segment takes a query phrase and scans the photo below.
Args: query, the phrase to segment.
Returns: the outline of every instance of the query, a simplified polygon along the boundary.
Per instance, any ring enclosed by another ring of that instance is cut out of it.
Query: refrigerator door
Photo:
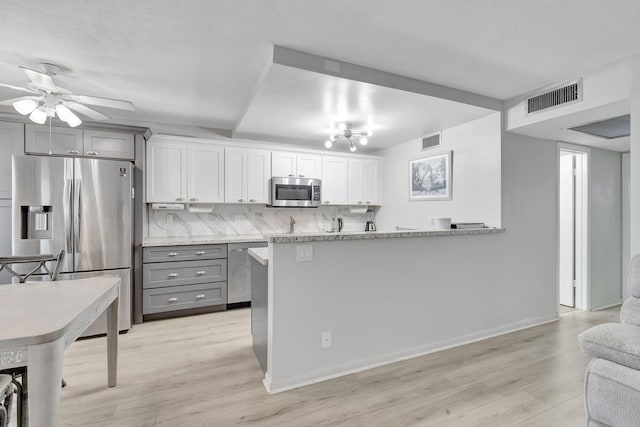
[[[61,272],[73,271],[72,213],[71,202],[73,191],[73,160],[64,158],[33,156],[12,156],[12,256],[24,255],[53,254],[64,248],[66,254],[63,261]]]
[[[91,159],[74,159],[75,165],[74,196],[73,194],[75,271],[86,271],[125,268],[131,268],[133,236],[132,232],[133,214],[132,192],[133,182],[133,171],[131,162]]]

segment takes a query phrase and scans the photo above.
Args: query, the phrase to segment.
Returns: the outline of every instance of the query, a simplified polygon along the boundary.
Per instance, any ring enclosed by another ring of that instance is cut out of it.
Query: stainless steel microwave
[[[321,180],[313,178],[279,177],[273,177],[271,180],[271,206],[278,207],[317,207],[321,205]]]

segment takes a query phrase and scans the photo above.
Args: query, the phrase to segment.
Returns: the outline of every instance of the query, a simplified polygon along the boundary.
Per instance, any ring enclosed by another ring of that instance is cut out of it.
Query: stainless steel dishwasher
[[[228,304],[247,303],[251,301],[251,261],[248,253],[248,249],[254,247],[263,247],[267,246],[267,242],[250,242],[246,243],[228,244],[228,291]]]

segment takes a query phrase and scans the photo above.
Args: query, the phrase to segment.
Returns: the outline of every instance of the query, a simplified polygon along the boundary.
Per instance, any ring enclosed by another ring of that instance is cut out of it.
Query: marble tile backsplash
[[[249,205],[215,205],[212,213],[191,213],[187,211],[176,211],[154,210],[148,207],[149,237],[215,236],[287,233],[289,225],[290,215],[296,220],[295,232],[322,232],[331,228],[332,218],[337,217],[343,218],[343,231],[364,231],[367,215],[372,216],[372,213],[351,213],[348,207],[323,206],[318,208],[271,208],[263,206]]]

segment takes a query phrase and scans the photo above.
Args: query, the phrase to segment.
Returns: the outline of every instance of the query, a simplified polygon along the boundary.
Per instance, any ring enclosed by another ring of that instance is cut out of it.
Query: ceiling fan
[[[48,118],[53,118],[57,115],[71,127],[75,127],[83,122],[73,111],[91,119],[99,121],[109,120],[109,117],[87,106],[90,105],[131,111],[135,111],[134,105],[129,101],[82,95],[77,95],[55,84],[52,77],[61,71],[61,68],[53,64],[43,63],[39,65],[43,71],[38,71],[20,66],[30,81],[23,87],[0,83],[0,87],[4,87],[18,91],[26,92],[31,95],[0,101],[0,105],[12,105],[17,112],[23,115],[28,115],[33,122],[40,124],[44,124]]]

